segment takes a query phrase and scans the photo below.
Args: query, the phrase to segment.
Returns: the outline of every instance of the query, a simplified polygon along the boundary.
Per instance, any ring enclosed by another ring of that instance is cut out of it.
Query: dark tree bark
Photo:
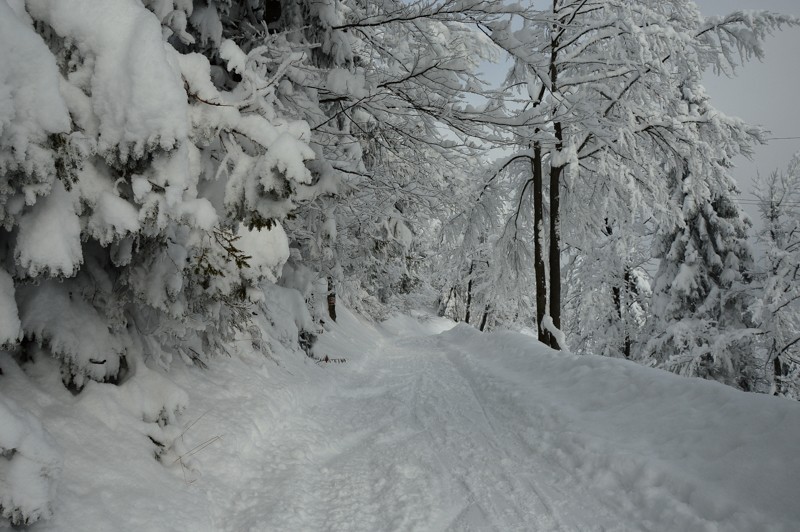
[[[775,382],[774,396],[782,396],[784,392],[784,380],[788,373],[788,368],[782,361],[780,355],[776,355],[773,361],[774,384]],[[773,349],[775,349],[774,344],[773,340]]]
[[[472,276],[474,269],[474,259],[470,264],[468,275],[469,280],[468,281],[467,291],[466,306],[464,322],[467,324],[470,324],[471,310],[473,280]]]
[[[630,266],[626,265],[623,278],[624,285],[626,288],[629,300],[631,300],[633,295],[637,294],[638,290],[633,279]],[[625,358],[630,358],[631,356],[632,343],[629,330],[628,329],[627,324],[623,323],[625,330],[623,352]],[[622,313],[622,308],[620,305],[619,309]]]
[[[561,267],[560,242],[561,238],[560,215],[560,190],[561,176],[564,168],[562,164],[553,165],[551,157],[549,186],[550,210],[549,274],[550,280],[549,294],[550,298],[549,313],[556,329],[561,329]],[[557,56],[559,45],[558,33],[559,28],[555,27],[551,30],[555,36],[551,42],[551,51],[549,72],[551,85],[550,90],[555,94],[558,90],[558,79]],[[560,153],[563,148],[563,131],[561,122],[557,120],[554,123],[554,133],[556,138],[555,153]],[[555,349],[560,349],[555,337],[551,335],[550,346]],[[558,0],[553,0],[553,11],[557,13]],[[557,108],[553,109],[552,117],[558,116]]]
[[[329,276],[327,280],[328,280],[328,287],[327,302],[329,315],[331,319],[335,322],[337,318],[336,313],[336,295],[335,291],[333,278]]]
[[[550,222],[549,262],[550,268],[550,289],[549,293],[550,299],[549,312],[555,329],[561,329],[561,267],[560,244],[561,235],[560,226],[560,184],[563,167],[551,167],[550,174],[550,207],[551,211]],[[550,346],[555,349],[560,349],[555,337],[550,337]]]
[[[544,256],[544,219],[543,198],[544,194],[543,187],[542,150],[539,142],[533,142],[534,157],[532,161],[534,221],[535,240],[534,245],[534,264],[536,299],[536,325],[539,341],[545,344],[550,345],[549,333],[541,326],[546,313],[547,301],[547,292]]]

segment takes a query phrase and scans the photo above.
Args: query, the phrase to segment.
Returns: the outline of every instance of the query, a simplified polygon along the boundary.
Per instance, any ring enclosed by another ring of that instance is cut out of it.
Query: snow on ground
[[[155,447],[126,417],[124,402],[132,392],[95,384],[78,396],[51,397],[38,391],[40,377],[32,375],[9,382],[28,380],[26,389],[11,390],[39,419],[61,449],[63,463],[53,519],[31,530],[134,531],[476,530],[651,531],[800,531],[800,458],[800,404],[741,392],[706,381],[685,379],[618,360],[557,354],[523,334],[484,333],[437,318],[396,317],[379,326],[368,325],[342,308],[339,321],[316,345],[317,355],[348,359],[346,363],[320,366],[301,356],[272,359],[242,351],[232,358],[216,358],[209,369],[177,368],[168,377],[188,393],[189,405],[182,415],[178,441],[166,467],[152,458]],[[4,361],[5,376],[16,370]]]

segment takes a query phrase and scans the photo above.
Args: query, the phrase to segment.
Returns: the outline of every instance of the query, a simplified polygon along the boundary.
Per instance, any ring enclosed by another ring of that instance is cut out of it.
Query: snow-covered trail
[[[525,367],[533,342],[519,335],[499,336],[481,346],[480,334],[462,327],[441,336],[438,321],[425,325],[400,317],[377,331],[344,324],[325,337],[318,348],[330,355],[349,358],[345,365],[328,367],[330,386],[309,391],[277,429],[269,432],[260,448],[265,459],[253,467],[215,523],[227,531],[296,530],[566,530],[797,530],[800,514],[782,490],[796,488],[798,468],[789,439],[772,438],[772,449],[764,449],[761,442],[726,433],[715,420],[703,418],[710,401],[728,405],[731,424],[750,412],[735,405],[737,397],[753,398],[719,386],[687,380],[689,392],[700,383],[702,390],[686,400],[704,400],[695,415],[680,402],[659,410],[652,405],[669,399],[665,392],[681,394],[683,379],[623,363],[609,372],[608,360],[591,358],[585,365],[572,356],[561,362],[548,353],[540,367]],[[760,453],[778,450],[786,445],[783,466],[762,457],[752,467],[736,463],[738,458],[751,459],[754,449]],[[779,487],[741,486],[754,466],[759,472],[751,481],[768,478]],[[798,409],[778,410],[777,421],[800,420]],[[589,371],[595,388],[578,390],[566,381],[585,382]],[[503,354],[506,364],[500,363],[490,350]],[[721,463],[712,455],[715,451],[728,456]],[[777,419],[767,411],[765,427]],[[746,469],[743,476],[729,470],[738,467]]]
[[[579,485],[559,485],[564,472],[539,458],[519,436],[513,415],[505,415],[474,388],[475,373],[455,352],[443,348],[435,337],[407,338],[427,331],[408,319],[405,330],[371,338],[375,342],[351,364],[338,368],[335,386],[303,403],[285,422],[284,429],[273,434],[266,451],[279,466],[263,465],[241,488],[228,530],[600,530],[602,521],[618,522],[614,515]],[[582,512],[571,507],[577,498],[582,500]]]

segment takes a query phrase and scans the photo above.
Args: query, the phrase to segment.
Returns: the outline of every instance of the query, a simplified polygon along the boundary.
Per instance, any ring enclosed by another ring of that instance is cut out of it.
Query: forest
[[[634,364],[719,383],[743,393],[777,396],[793,409],[800,393],[800,155],[756,178],[760,229],[743,214],[733,161],[768,141],[768,131],[715,109],[702,81],[707,72],[731,76],[745,62],[763,59],[765,40],[800,19],[766,11],[737,11],[724,16],[705,16],[691,0],[0,0],[0,524],[29,525],[58,516],[55,492],[64,463],[46,420],[73,415],[47,410],[105,395],[137,406],[113,418],[144,439],[135,445],[186,475],[184,437],[188,396],[177,384],[184,367],[211,376],[222,361],[257,355],[279,367],[307,364],[337,372],[355,371],[353,346],[332,352],[339,331],[358,316],[372,323],[424,311],[486,334],[521,331],[565,357],[600,356],[630,361],[613,367],[626,374]]]

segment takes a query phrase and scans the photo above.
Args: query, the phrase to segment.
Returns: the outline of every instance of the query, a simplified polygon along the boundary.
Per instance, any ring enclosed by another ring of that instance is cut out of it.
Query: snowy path
[[[760,442],[742,442],[718,430],[710,437],[701,432],[715,425],[701,414],[679,422],[669,416],[674,405],[653,412],[653,403],[667,399],[663,392],[680,393],[680,379],[627,364],[621,374],[608,380],[609,390],[599,397],[596,379],[603,379],[608,360],[591,358],[596,389],[580,391],[550,377],[563,373],[580,383],[591,369],[568,359],[565,367],[522,368],[531,357],[494,339],[509,363],[498,365],[496,357],[479,355],[495,344],[476,345],[477,333],[465,330],[436,336],[409,319],[401,319],[382,334],[344,328],[333,332],[319,347],[334,356],[350,357],[346,365],[326,367],[331,383],[321,394],[313,388],[288,416],[282,417],[280,429],[268,432],[260,449],[265,459],[251,471],[231,499],[233,506],[215,520],[217,527],[230,531],[293,530],[477,530],[580,531],[599,530],[798,530],[799,510],[782,507],[776,520],[766,514],[789,499],[773,500],[769,488],[760,498],[727,483],[738,482],[730,461],[715,465],[713,456],[689,457],[693,444],[699,454],[717,451],[735,459],[737,450]],[[724,403],[732,390],[714,386],[691,399],[710,400],[720,393]],[[780,464],[758,465],[761,475],[776,475]],[[510,341],[530,350],[531,341],[514,334]],[[638,401],[646,387],[654,394],[648,401]],[[741,508],[748,497],[758,506]],[[365,349],[357,356],[341,349]],[[653,375],[649,383],[637,377]]]
[[[229,530],[449,530],[599,530],[598,519],[609,511],[585,492],[581,498],[583,509],[579,514],[571,507],[581,486],[557,486],[564,473],[542,461],[519,436],[514,413],[505,414],[472,385],[477,376],[455,353],[443,350],[435,339],[400,340],[383,337],[364,358],[356,371],[339,371],[338,387],[300,408],[266,449],[271,456],[286,456],[279,466],[266,465],[243,486],[234,518],[229,524]],[[304,453],[292,450],[307,449],[309,440],[331,442]]]

